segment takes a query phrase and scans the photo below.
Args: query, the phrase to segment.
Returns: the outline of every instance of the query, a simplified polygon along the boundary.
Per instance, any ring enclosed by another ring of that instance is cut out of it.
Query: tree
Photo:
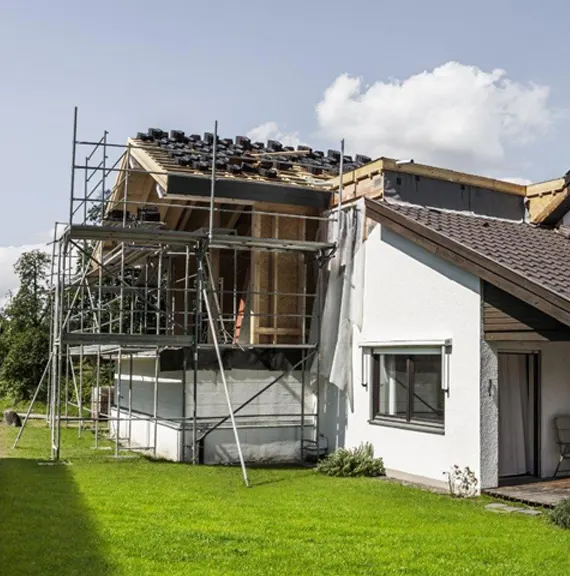
[[[20,280],[20,286],[16,294],[12,296],[0,314],[0,395],[11,396],[16,400],[30,399],[33,394],[49,357],[49,337],[50,329],[48,273],[51,258],[39,249],[23,254],[15,264],[14,269]]]

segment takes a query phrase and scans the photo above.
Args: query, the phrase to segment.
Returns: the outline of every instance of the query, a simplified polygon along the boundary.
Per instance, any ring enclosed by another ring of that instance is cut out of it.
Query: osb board
[[[174,331],[175,334],[184,334],[185,330],[193,336],[195,290],[194,292],[194,278],[192,278],[196,271],[196,263],[195,258],[191,256],[188,263],[188,275],[189,275],[187,296],[185,298],[185,290],[186,260],[185,256],[173,256],[172,260],[171,275],[169,284],[170,288],[170,292],[173,309]],[[184,311],[187,304],[187,308],[186,323]]]
[[[267,293],[273,291],[273,272],[274,254],[265,251],[261,252],[255,252],[255,265],[257,269],[254,275],[256,284],[252,290],[256,293],[257,306],[252,313],[259,315],[256,324],[256,332],[258,327],[265,328],[273,327],[272,308],[273,297]],[[261,238],[273,238],[273,217],[265,215],[252,214],[254,221],[258,220],[258,231],[253,236]]]
[[[563,190],[543,194],[539,196],[535,196],[527,198],[527,204],[531,222],[537,224],[542,222],[551,215],[568,196],[568,189],[561,189]]]
[[[285,343],[300,343],[301,335],[301,319],[297,316],[287,316],[301,314],[304,308],[303,298],[296,295],[280,295],[284,294],[300,294],[304,280],[303,268],[299,265],[303,255],[281,252],[263,252],[255,251],[252,255],[252,271],[253,313],[251,323],[251,331],[252,343],[276,344]],[[274,210],[275,215],[252,212],[252,237],[306,240],[305,221],[299,218],[280,215],[281,210]],[[264,212],[272,211],[263,206]]]
[[[343,203],[362,197],[377,198],[381,196],[383,191],[382,178],[379,174],[374,176],[353,182],[343,187],[342,196],[342,201]],[[335,205],[338,204],[339,193],[335,197]]]
[[[276,270],[277,285],[275,291],[286,294],[299,294],[301,290],[301,274],[300,264],[303,255],[289,252],[274,254],[274,263]],[[283,315],[277,317],[277,328],[300,328],[300,317],[285,316],[289,314],[301,314],[300,296],[289,296],[277,295],[276,300],[276,307],[278,314]],[[284,239],[305,239],[304,228],[304,221],[300,219],[280,217],[278,219],[278,237]]]

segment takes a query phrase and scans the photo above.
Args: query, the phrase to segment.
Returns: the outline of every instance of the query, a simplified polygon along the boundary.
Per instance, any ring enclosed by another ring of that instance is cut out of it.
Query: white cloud
[[[507,170],[506,161],[509,149],[530,144],[550,127],[554,120],[566,112],[553,109],[549,102],[549,87],[530,83],[526,84],[509,79],[504,70],[497,69],[487,72],[476,67],[454,62],[448,62],[432,70],[413,75],[403,80],[379,80],[366,86],[361,79],[345,74],[339,75],[325,91],[321,100],[315,108],[319,136],[336,149],[341,138],[345,138],[347,149],[352,153],[358,152],[375,157],[413,158],[417,162],[498,177]],[[250,131],[250,137],[262,140],[272,138],[297,143],[301,140],[298,133],[284,133],[276,122],[267,122]],[[515,177],[514,181],[527,180]]]
[[[265,142],[269,139],[276,140],[287,146],[296,146],[302,143],[298,133],[297,132],[289,133],[281,131],[277,123],[273,121],[269,121],[258,126],[250,130],[246,135],[253,141],[258,141]]]
[[[416,161],[467,170],[492,170],[504,161],[507,147],[529,144],[552,123],[556,113],[548,104],[549,87],[532,84],[523,84],[510,80],[503,70],[485,71],[455,62],[449,62],[431,71],[426,71],[403,80],[378,81],[366,87],[360,78],[344,74],[338,77],[326,90],[322,99],[315,108],[320,131],[324,137],[336,140],[344,137],[352,150],[367,153],[373,156],[413,157]]]

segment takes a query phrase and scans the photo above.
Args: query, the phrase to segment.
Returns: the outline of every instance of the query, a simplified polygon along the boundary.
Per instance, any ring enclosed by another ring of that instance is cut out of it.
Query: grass
[[[30,405],[30,400],[18,401],[16,402],[10,398],[2,397],[0,399],[0,420],[2,420],[3,412],[8,409],[16,411],[23,419]],[[33,414],[47,414],[47,404],[43,401],[35,401],[33,408]],[[70,403],[67,408],[69,416],[76,416],[80,413],[78,407],[73,405]],[[83,411],[84,415],[89,416],[88,411],[84,403]],[[63,415],[65,412],[65,406],[63,402],[61,410]]]
[[[0,555],[3,567],[13,567],[18,574],[149,575],[224,574],[264,575],[455,574],[567,574],[570,568],[570,533],[550,525],[545,518],[493,514],[483,508],[489,500],[462,501],[374,479],[338,479],[318,475],[310,469],[251,469],[252,488],[246,490],[241,483],[239,468],[202,467],[151,461],[142,457],[116,461],[110,458],[111,452],[92,450],[93,437],[86,433],[79,440],[75,429],[62,430],[62,455],[70,465],[39,466],[35,459],[47,457],[48,435],[40,422],[26,430],[19,448],[13,452],[9,449],[16,430],[0,427],[0,496]]]
[[[26,412],[29,406],[30,402],[26,400],[27,401],[21,401],[15,402],[8,398],[0,398],[0,420],[2,413],[6,410],[10,409],[14,410],[23,416]],[[37,401],[34,405],[33,412],[39,414],[45,414],[47,411],[47,407],[45,402],[41,402]]]

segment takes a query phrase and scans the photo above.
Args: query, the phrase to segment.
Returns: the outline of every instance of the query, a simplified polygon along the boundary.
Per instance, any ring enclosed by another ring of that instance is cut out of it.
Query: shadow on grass
[[[0,556],[3,566],[18,574],[102,575],[110,573],[110,568],[105,560],[102,542],[74,481],[69,466],[62,464],[47,466],[38,465],[37,461],[26,459],[0,459],[0,509],[1,517],[0,540]]]

